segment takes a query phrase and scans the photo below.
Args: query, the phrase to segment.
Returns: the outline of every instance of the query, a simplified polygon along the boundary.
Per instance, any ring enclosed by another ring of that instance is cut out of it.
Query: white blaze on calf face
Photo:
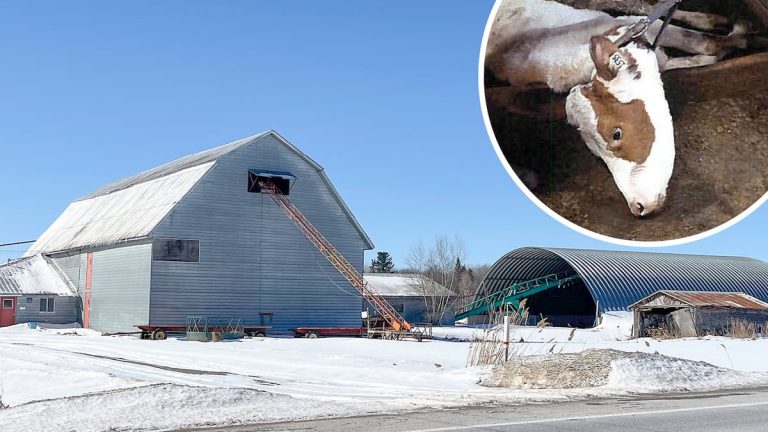
[[[607,36],[594,36],[590,44],[590,53],[596,69],[590,84],[573,87],[567,99],[566,108],[569,123],[576,127],[590,150],[604,161],[611,173],[618,188],[625,198],[632,214],[636,216],[646,216],[660,209],[665,201],[668,183],[672,173],[675,153],[673,127],[659,72],[655,53],[633,42],[624,48],[618,49]]]

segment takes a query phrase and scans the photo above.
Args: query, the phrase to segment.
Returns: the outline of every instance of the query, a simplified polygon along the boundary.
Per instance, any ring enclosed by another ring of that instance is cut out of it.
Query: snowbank
[[[631,312],[607,312],[602,315],[600,325],[594,328],[582,329],[558,327],[512,326],[510,340],[514,342],[531,343],[588,343],[612,341],[622,341],[630,339],[632,335],[633,317]],[[469,341],[480,338],[485,330],[500,330],[501,326],[476,326],[472,327],[433,327],[433,335],[434,339],[461,341]]]
[[[277,395],[255,389],[196,387],[171,384],[158,384],[89,394],[61,399],[29,403],[0,413],[0,430],[7,432],[59,431],[96,432],[107,430],[155,430],[264,422],[274,422],[288,418],[297,419],[325,417],[349,413],[351,409],[342,404],[309,400],[298,401],[289,396]]]
[[[628,353],[623,357],[612,362],[609,376],[606,388],[629,392],[646,393],[692,391],[705,391],[766,386],[768,382],[768,373],[750,373],[714,366],[705,362],[688,360],[653,354],[639,353]]]
[[[590,349],[577,354],[556,354],[544,356],[532,356],[516,358],[506,364],[495,367],[488,378],[483,384],[487,386],[523,389],[564,389],[601,387],[621,393],[651,393],[681,391],[705,391],[721,389],[754,387],[768,385],[768,373],[746,373],[716,366],[703,362],[670,357],[658,354],[628,352],[606,349]]]

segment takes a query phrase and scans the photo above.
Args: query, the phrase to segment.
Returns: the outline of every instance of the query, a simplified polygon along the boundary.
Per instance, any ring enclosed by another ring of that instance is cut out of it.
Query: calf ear
[[[618,47],[605,36],[601,35],[593,36],[590,40],[590,54],[596,69],[598,76],[604,80],[609,81],[616,77],[618,72],[616,68],[611,67],[611,56],[618,51]]]

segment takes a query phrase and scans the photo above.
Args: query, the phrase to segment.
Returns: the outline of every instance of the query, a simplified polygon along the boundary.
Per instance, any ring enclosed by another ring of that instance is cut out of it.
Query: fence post
[[[509,346],[510,328],[510,324],[509,315],[505,313],[503,322],[504,324],[504,340],[503,345],[504,343],[505,357],[505,362],[508,361],[509,355]]]

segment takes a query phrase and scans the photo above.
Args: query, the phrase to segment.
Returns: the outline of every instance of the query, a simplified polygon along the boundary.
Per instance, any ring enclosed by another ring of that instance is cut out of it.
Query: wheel
[[[305,337],[310,339],[314,339],[318,338],[318,336],[317,334],[313,332],[310,332],[306,334]]]
[[[157,329],[152,332],[151,337],[152,340],[165,340],[167,337],[166,331],[162,329]]]
[[[258,331],[253,335],[256,337],[266,337],[266,333],[263,331]]]
[[[145,340],[150,338],[150,334],[144,331],[142,331],[140,335],[140,339]]]

